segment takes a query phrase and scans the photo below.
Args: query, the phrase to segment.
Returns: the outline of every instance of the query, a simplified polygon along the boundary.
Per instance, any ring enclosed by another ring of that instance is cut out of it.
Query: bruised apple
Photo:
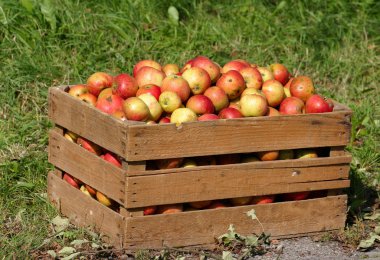
[[[120,96],[116,95],[111,95],[110,97],[99,99],[98,100],[96,104],[96,108],[108,114],[112,114],[116,112],[117,111],[122,110],[123,103],[123,99]]]
[[[112,96],[113,94],[113,89],[111,88],[106,88],[102,90],[98,96],[97,100],[104,99]]]
[[[85,102],[90,105],[93,106],[95,106],[97,101],[97,97],[94,95],[90,93],[85,93],[78,96],[78,98],[84,102]]]
[[[82,94],[88,93],[89,92],[87,86],[83,84],[78,84],[80,85],[77,85],[70,87],[69,94],[70,95],[74,97],[78,97]]]

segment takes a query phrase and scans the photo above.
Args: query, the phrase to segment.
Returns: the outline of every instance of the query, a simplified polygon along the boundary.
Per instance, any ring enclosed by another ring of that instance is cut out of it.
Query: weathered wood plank
[[[126,151],[126,159],[132,161],[155,159],[185,157],[236,153],[240,153],[314,147],[322,147],[346,145],[349,141],[351,125],[347,118],[349,112],[339,111],[322,114],[311,114],[271,117],[246,118],[200,122],[185,123],[178,127],[173,124],[151,125],[134,125],[129,127],[127,145],[132,148]]]
[[[52,173],[48,173],[48,195],[51,202],[59,209],[61,213],[69,218],[73,224],[83,227],[94,227],[96,231],[105,235],[105,241],[114,245],[115,247],[120,248],[123,246],[123,237],[125,225],[125,219],[119,214],[101,204],[94,199],[85,195],[80,191],[74,188],[64,181]]]
[[[78,145],[68,140],[53,129],[49,132],[49,162],[66,172],[103,193],[114,200],[121,204],[124,204],[125,192],[125,185],[126,173],[124,170],[117,167],[84,149]]]
[[[237,232],[244,235],[255,233],[260,233],[262,230],[260,224],[256,221],[249,218],[245,213],[254,208],[258,218],[262,224],[265,232],[270,233],[272,237],[284,237],[337,229],[344,227],[346,216],[346,208],[347,196],[343,196],[328,197],[301,201],[297,201],[229,208],[186,212],[174,214],[146,216],[142,217],[126,218],[125,241],[124,246],[131,248],[155,248],[185,246],[213,243],[215,238],[227,232],[229,225],[233,224]]]
[[[221,167],[211,167],[207,169],[199,169],[203,167],[184,168],[179,171],[173,170],[173,173],[167,174],[144,176],[128,177],[127,180],[126,208],[130,208],[197,201],[221,199],[249,196],[254,196],[304,191],[309,190],[322,190],[344,188],[349,186],[348,174],[349,170],[349,164],[330,165],[307,167],[256,169],[252,169],[249,164],[239,164]]]

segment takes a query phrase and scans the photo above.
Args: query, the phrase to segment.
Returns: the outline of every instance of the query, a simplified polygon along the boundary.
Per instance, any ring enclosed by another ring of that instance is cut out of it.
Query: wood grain
[[[229,225],[233,224],[237,232],[246,235],[253,233],[253,232],[260,233],[262,230],[258,222],[249,218],[245,213],[254,208],[258,218],[262,224],[266,233],[270,233],[272,237],[297,236],[307,233],[324,231],[338,229],[344,227],[346,216],[346,208],[347,196],[343,195],[342,196],[328,197],[301,201],[285,202],[270,204],[247,206],[219,209],[195,211],[164,215],[158,215],[130,218],[126,218],[125,241],[124,246],[130,248],[155,248],[185,246],[214,243],[214,239],[227,232]]]
[[[156,175],[129,177],[127,180],[126,208],[130,208],[188,202],[260,195],[285,193],[312,190],[319,190],[343,188],[349,187],[349,182],[348,178],[349,164],[338,164],[308,167],[294,167],[288,168],[284,167],[274,168],[252,168],[248,162],[247,164],[243,164],[209,167],[206,169],[201,169],[204,167],[197,167],[181,169],[174,169],[172,173]]]
[[[83,227],[94,227],[97,232],[105,235],[104,238],[107,243],[113,244],[116,248],[121,248],[123,244],[123,237],[125,225],[125,220],[121,215],[106,207],[101,204],[94,199],[87,196],[77,189],[74,188],[51,172],[48,175],[48,195],[50,200],[60,211],[64,215],[68,217],[73,224]]]
[[[129,148],[125,157],[130,161],[210,155],[264,151],[318,147],[338,146],[345,145],[349,142],[351,125],[347,118],[350,112],[342,111],[321,114],[311,114],[271,117],[246,118],[200,122],[185,123],[178,127],[173,124],[151,125],[137,125],[129,126],[127,144]]]
[[[64,137],[58,132],[52,129],[49,134],[49,162],[66,172],[103,193],[114,200],[123,205],[125,201],[125,197],[126,175],[125,171],[117,167],[97,156],[89,152],[77,144],[70,141]]]

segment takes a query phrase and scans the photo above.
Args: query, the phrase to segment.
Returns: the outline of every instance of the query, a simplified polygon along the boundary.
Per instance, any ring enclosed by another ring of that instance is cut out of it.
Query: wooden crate
[[[152,125],[136,122],[122,122],[72,97],[65,92],[68,88],[62,87],[49,89],[49,117],[58,126],[50,131],[49,148],[49,160],[58,169],[48,175],[48,191],[51,201],[60,208],[61,212],[80,226],[92,226],[109,237],[108,241],[118,247],[135,248],[159,248],[167,246],[184,246],[212,244],[215,238],[226,232],[229,225],[234,224],[238,232],[244,234],[261,231],[261,226],[247,217],[245,213],[254,208],[266,232],[275,237],[299,236],[321,231],[338,229],[344,226],[346,215],[347,197],[339,191],[349,186],[348,174],[351,156],[343,150],[350,137],[350,122],[351,110],[337,102],[333,113],[271,117],[249,118],[185,123],[178,127],[173,124]],[[146,170],[146,160],[226,154],[318,147],[329,147],[329,157],[205,166],[159,170]],[[184,212],[168,215],[143,216],[142,211],[146,206],[264,195],[319,190],[330,190],[327,197],[299,201],[279,202],[262,205],[254,205]],[[62,128],[70,130],[123,157],[123,168],[118,168],[63,137]],[[120,212],[113,211],[75,189],[61,179],[61,171],[67,172],[105,194],[120,204]]]

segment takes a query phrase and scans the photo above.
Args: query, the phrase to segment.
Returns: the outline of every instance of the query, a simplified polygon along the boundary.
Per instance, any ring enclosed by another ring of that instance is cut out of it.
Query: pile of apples
[[[246,117],[271,116],[299,114],[306,113],[323,113],[333,111],[333,102],[315,93],[314,85],[311,78],[304,76],[292,77],[287,68],[281,64],[273,64],[268,67],[260,67],[241,59],[233,60],[221,67],[215,62],[202,55],[190,60],[181,68],[175,64],[168,64],[161,66],[158,62],[151,60],[142,60],[133,67],[133,76],[123,73],[114,77],[104,72],[97,72],[88,77],[87,84],[71,86],[69,94],[82,100],[106,113],[122,120],[144,121],[149,124],[164,123],[174,123],[178,125],[184,122],[213,120]]]

